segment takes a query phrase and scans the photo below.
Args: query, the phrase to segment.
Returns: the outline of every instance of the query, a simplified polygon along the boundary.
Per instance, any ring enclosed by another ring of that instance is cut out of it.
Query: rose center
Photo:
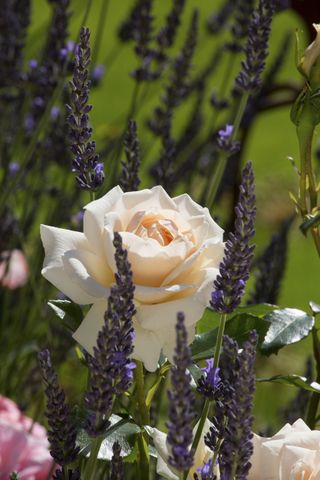
[[[179,231],[177,226],[172,220],[164,218],[151,214],[144,215],[141,219],[141,214],[137,214],[133,218],[126,230],[131,231],[140,237],[145,239],[150,238],[154,239],[162,246],[167,246],[179,235]],[[140,218],[136,217],[139,215]]]

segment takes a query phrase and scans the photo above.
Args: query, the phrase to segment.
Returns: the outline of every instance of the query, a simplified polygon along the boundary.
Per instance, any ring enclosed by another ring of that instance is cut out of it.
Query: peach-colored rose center
[[[151,238],[155,240],[162,246],[167,246],[179,235],[179,231],[177,226],[171,219],[162,218],[158,215],[152,214],[144,214],[144,212],[138,212],[132,219],[126,230],[131,231],[131,232],[144,239]]]

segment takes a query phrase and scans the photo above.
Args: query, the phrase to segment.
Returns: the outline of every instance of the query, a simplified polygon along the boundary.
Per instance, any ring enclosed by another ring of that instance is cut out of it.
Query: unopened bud
[[[315,40],[308,46],[303,55],[300,61],[299,65],[299,69],[303,75],[307,78],[311,86],[315,87],[320,85],[320,24],[313,24],[317,34]]]

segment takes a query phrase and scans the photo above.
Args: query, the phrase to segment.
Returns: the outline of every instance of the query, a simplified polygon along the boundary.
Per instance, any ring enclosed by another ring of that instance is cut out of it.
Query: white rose
[[[135,293],[136,314],[134,318],[135,338],[134,358],[141,360],[149,371],[156,370],[161,350],[170,360],[174,351],[176,315],[178,311],[184,311],[190,343],[194,337],[195,324],[200,318],[209,301],[213,282],[218,272],[218,268],[224,252],[223,231],[212,219],[208,210],[197,204],[186,194],[171,199],[160,185],[148,190],[124,193],[118,185],[101,198],[88,204],[85,208],[83,233],[42,225],[41,236],[45,251],[43,276],[76,303],[93,305],[73,337],[87,350],[91,352],[103,323],[110,287],[114,282],[115,266],[113,241],[114,231],[120,233],[132,267]]]
[[[270,438],[266,438],[255,435],[253,439],[254,451],[251,459],[252,467],[250,470],[248,480],[320,480],[320,431],[311,431],[302,419],[298,419],[293,425],[287,424],[275,435]]]
[[[149,434],[152,438],[158,454],[157,465],[157,473],[166,479],[171,480],[179,480],[179,477],[175,469],[168,464],[168,459],[170,455],[167,442],[167,435],[156,428],[146,427]],[[202,467],[204,463],[207,463],[212,456],[212,452],[204,441],[204,437],[209,431],[212,424],[207,418],[206,420],[203,429],[194,457],[194,463],[189,472],[186,480],[193,480],[194,476],[193,475],[196,471]],[[198,427],[198,426],[198,422],[192,431],[194,436]]]

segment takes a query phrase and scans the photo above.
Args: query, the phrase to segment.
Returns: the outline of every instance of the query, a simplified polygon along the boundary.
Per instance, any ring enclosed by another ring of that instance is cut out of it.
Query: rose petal
[[[116,186],[104,196],[97,200],[91,202],[85,206],[85,210],[83,222],[84,233],[94,251],[100,255],[104,252],[104,248],[102,236],[102,232],[105,224],[105,216],[108,212],[112,211],[117,200],[122,197],[123,193],[121,187]]]
[[[174,269],[169,274],[162,282],[161,286],[169,285],[173,283],[177,284],[184,283],[186,278],[188,278],[188,283],[196,284],[200,281],[201,271],[208,267],[219,268],[219,265],[223,258],[224,254],[224,244],[214,238],[205,243],[191,255],[182,262]]]
[[[107,299],[103,299],[93,304],[89,311],[76,331],[74,332],[73,337],[81,346],[91,354],[93,353],[93,347],[96,345],[98,334],[103,325],[104,321],[104,314],[107,308]]]
[[[135,333],[133,358],[134,358],[143,362],[146,369],[151,372],[156,371],[158,364],[161,350],[162,340],[160,336],[156,332],[147,330],[141,327],[138,322],[134,319],[134,327]]]
[[[128,258],[132,267],[134,283],[154,287],[159,287],[166,276],[185,259],[192,245],[181,238],[178,238],[165,247],[161,246],[156,240],[150,239],[143,239],[130,232],[120,232],[125,247],[128,251]]]
[[[41,237],[45,251],[44,267],[41,272],[44,277],[73,301],[80,304],[89,304],[94,302],[96,298],[86,292],[79,284],[71,282],[66,270],[63,261],[63,256],[67,251],[75,249],[78,250],[89,250],[89,245],[83,233],[52,227],[45,225],[41,225]]]
[[[223,240],[223,230],[212,218],[208,209],[201,206],[192,200],[188,194],[183,194],[176,197],[173,200],[182,215],[186,215],[191,217],[200,215],[203,216],[208,223],[209,227],[208,234],[207,238],[217,237],[217,238],[221,243]]]
[[[10,252],[8,251],[3,252],[9,259],[0,262],[0,284],[5,287],[13,290],[22,286],[27,282],[29,274],[29,269],[27,261],[25,256],[21,250],[15,249]]]
[[[100,261],[100,273],[98,273],[99,264],[98,266],[99,259],[92,253],[83,251],[71,250],[64,254],[62,258],[65,269],[70,281],[78,285],[90,295],[95,298],[107,297],[110,290],[106,285],[110,286],[114,281],[114,277],[107,265],[103,261]],[[99,284],[93,276],[95,274],[102,280]],[[90,265],[90,274],[85,265]]]
[[[189,289],[194,287],[191,285],[173,285],[165,287],[148,287],[139,285],[135,285],[135,292],[134,296],[137,301],[146,304],[151,304],[158,303],[169,300],[171,298],[176,295],[184,292]]]
[[[201,317],[205,308],[206,307],[193,296],[187,297],[159,304],[149,305],[140,304],[137,310],[137,320],[142,327],[147,329],[165,334],[165,338],[169,338],[175,330],[175,326],[177,321],[177,313],[181,311],[185,313],[185,323],[186,327],[190,327],[196,324],[196,323]]]

